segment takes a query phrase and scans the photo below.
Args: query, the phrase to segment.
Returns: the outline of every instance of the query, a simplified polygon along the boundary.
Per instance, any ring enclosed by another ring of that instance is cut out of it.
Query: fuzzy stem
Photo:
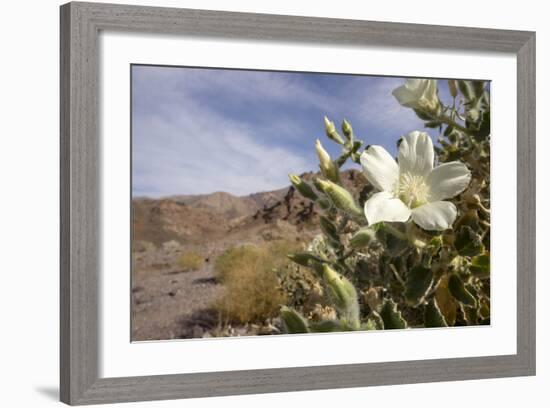
[[[397,238],[409,242],[418,248],[424,248],[428,245],[423,241],[416,237],[412,228],[412,224],[407,224],[407,233],[403,233],[394,227],[386,223],[384,226],[388,232],[389,232]]]
[[[410,242],[418,248],[422,249],[426,247],[427,245],[425,242],[416,237],[416,235],[412,221],[409,221],[406,225],[406,231],[407,237],[409,241]]]
[[[385,222],[384,227],[386,230],[386,231],[390,233],[395,237],[402,240],[407,241],[408,239],[406,234],[400,231],[391,225],[386,223]]]
[[[405,281],[403,279],[400,275],[397,270],[393,264],[389,264],[389,266],[397,280],[405,287],[406,285]]]
[[[438,116],[437,115],[434,119],[438,120],[441,122],[454,127],[463,132],[469,135],[472,135],[471,131],[465,127],[457,123],[448,116],[443,114]]]

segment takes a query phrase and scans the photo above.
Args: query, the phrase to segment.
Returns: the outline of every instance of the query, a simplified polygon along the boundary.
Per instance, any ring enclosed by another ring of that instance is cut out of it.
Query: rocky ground
[[[309,201],[305,200],[291,187],[271,192],[260,193],[245,197],[237,197],[222,193],[199,196],[177,196],[161,200],[135,199],[132,204],[133,225],[132,236],[132,341],[205,337],[216,335],[242,335],[263,333],[266,328],[247,326],[220,328],[217,313],[212,306],[224,289],[222,284],[216,281],[214,270],[215,259],[229,247],[247,243],[258,244],[279,239],[292,240],[316,233],[318,213]],[[204,259],[203,265],[196,271],[184,271],[178,263],[179,256],[190,250],[200,253]],[[343,174],[346,183],[361,187],[365,183],[357,172],[349,171]],[[304,177],[312,177],[312,172]]]
[[[184,271],[177,265],[177,258],[181,255],[183,248],[178,246],[166,247],[134,254],[134,272],[132,284],[133,302],[132,315],[133,319],[132,336],[134,341],[196,337],[203,337],[205,332],[214,328],[217,318],[211,306],[213,301],[223,290],[222,286],[216,281],[213,271],[213,262],[209,259],[198,271]]]

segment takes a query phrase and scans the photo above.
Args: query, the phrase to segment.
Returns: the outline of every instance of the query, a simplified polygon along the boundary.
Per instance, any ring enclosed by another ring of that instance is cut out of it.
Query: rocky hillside
[[[182,195],[161,199],[152,199],[140,198],[132,201],[133,230],[133,242],[145,241],[158,245],[173,240],[185,244],[198,244],[216,240],[230,234],[239,234],[244,236],[248,233],[258,233],[258,227],[276,225],[288,225],[298,230],[315,226],[318,213],[314,205],[290,187],[269,192],[262,192],[240,197],[223,192],[216,192],[211,194],[190,196]],[[343,184],[354,192],[361,190],[366,182],[363,176],[356,170],[347,170],[342,173]],[[301,175],[306,179],[310,179],[317,174],[312,172]]]

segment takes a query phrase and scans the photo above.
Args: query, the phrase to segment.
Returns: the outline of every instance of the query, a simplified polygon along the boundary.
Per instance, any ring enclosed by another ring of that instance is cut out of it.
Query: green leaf
[[[329,240],[335,243],[340,243],[339,235],[338,234],[337,229],[332,222],[327,219],[326,217],[322,216],[321,215],[319,220],[321,229],[325,235],[329,238]]]
[[[483,298],[482,298],[480,302],[479,314],[482,319],[486,319],[490,317],[490,305],[488,300]]]
[[[457,300],[463,304],[472,307],[476,307],[476,300],[474,296],[467,290],[463,282],[460,277],[456,274],[452,274],[449,278],[448,285],[449,290],[452,296]]]
[[[309,332],[307,320],[298,312],[296,310],[283,306],[281,309],[281,316],[286,332],[292,334],[305,333]]]
[[[323,320],[323,321],[312,323],[310,324],[310,328],[311,332],[317,332],[321,333],[326,332],[339,332],[343,331],[350,330],[347,326],[343,325],[340,321],[336,320]]]
[[[408,303],[412,305],[417,305],[423,298],[429,290],[433,282],[433,274],[432,270],[421,265],[418,265],[410,270],[406,280],[405,297]]]
[[[472,307],[464,306],[463,311],[464,309],[464,315],[468,325],[477,325],[478,319],[478,310],[474,307]]]
[[[480,236],[474,232],[474,230],[470,227],[464,225],[460,227],[455,239],[454,245],[459,254],[463,256],[474,256],[479,255],[484,252],[485,249]]]
[[[382,308],[380,315],[384,323],[384,329],[403,329],[407,327],[407,323],[403,318],[401,314],[397,309],[397,304],[390,299],[386,299]]]
[[[448,288],[448,281],[449,279],[447,275],[444,275],[440,280],[437,286],[435,294],[435,298],[437,302],[438,306],[446,321],[449,326],[454,326],[456,321],[457,310],[458,304],[455,299],[451,294]]]
[[[479,125],[479,129],[478,130],[474,132],[474,136],[477,141],[480,142],[487,139],[490,134],[490,111],[484,111],[483,113],[482,111],[481,121]]]
[[[386,225],[382,222],[374,226],[378,226],[377,235],[377,239],[385,245],[386,253],[392,257],[397,257],[401,255],[410,248],[410,244],[405,240],[396,237],[391,233],[386,231]]]
[[[426,306],[424,312],[424,317],[425,327],[448,327],[444,317],[435,299],[432,299]]]
[[[473,275],[481,279],[485,279],[490,277],[490,256],[488,252],[485,254],[473,257],[471,261],[470,270]]]
[[[384,323],[382,318],[379,313],[376,312],[376,311],[372,311],[368,314],[367,318],[367,322],[372,322],[377,330],[383,330],[384,328]]]
[[[472,82],[472,86],[474,93],[476,99],[481,97],[482,96],[485,89],[485,81],[478,80],[474,80],[470,82]]]

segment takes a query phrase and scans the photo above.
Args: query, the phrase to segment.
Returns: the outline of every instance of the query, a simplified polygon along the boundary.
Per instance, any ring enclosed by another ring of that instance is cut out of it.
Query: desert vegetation
[[[133,205],[135,246],[133,260],[133,339],[137,340],[244,335],[399,329],[490,324],[490,97],[488,84],[482,81],[408,80],[393,92],[396,102],[414,111],[425,127],[440,130],[437,144],[422,130],[412,129],[404,136],[396,135],[397,159],[381,146],[371,145],[354,132],[351,123],[344,119],[340,130],[327,117],[324,124],[327,141],[311,141],[319,160],[319,171],[289,176],[290,187],[238,198],[223,192],[200,196],[178,196],[157,200],[134,200]],[[447,86],[453,102],[446,106],[439,98],[439,86]],[[331,157],[325,147],[326,143],[334,143],[341,148],[338,157]]]
[[[179,265],[184,272],[190,271],[194,271],[199,269],[203,266],[204,262],[204,257],[200,253],[196,251],[191,250],[185,252],[179,257],[178,262]]]
[[[332,160],[318,139],[316,147],[320,163],[321,176],[309,183],[294,175],[290,176],[291,181],[302,195],[323,209],[318,222],[322,233],[308,250],[289,256],[294,262],[313,271],[327,295],[324,300],[336,313],[317,322],[300,308],[282,307],[281,315],[286,333],[362,330],[401,329],[416,327],[443,327],[465,325],[484,325],[490,323],[490,188],[489,169],[490,147],[490,105],[487,84],[481,81],[447,81],[453,104],[447,107],[439,100],[437,80],[410,80],[393,92],[399,103],[413,110],[428,128],[440,128],[439,146],[434,146],[427,133],[415,130],[399,139],[397,162],[382,146],[367,146],[355,136],[350,122],[342,122],[342,136],[331,121],[325,118],[326,137],[342,147],[340,156]],[[357,197],[341,185],[340,169],[348,160],[360,166],[369,184]]]
[[[223,295],[215,302],[215,307],[220,313],[221,318],[225,324],[232,322],[243,323],[261,323],[278,315],[281,305],[287,303],[286,294],[279,284],[280,277],[285,273],[286,255],[297,249],[297,245],[286,241],[277,241],[272,243],[261,245],[246,245],[230,248],[223,253],[216,259],[215,268],[216,278],[225,286]]]

